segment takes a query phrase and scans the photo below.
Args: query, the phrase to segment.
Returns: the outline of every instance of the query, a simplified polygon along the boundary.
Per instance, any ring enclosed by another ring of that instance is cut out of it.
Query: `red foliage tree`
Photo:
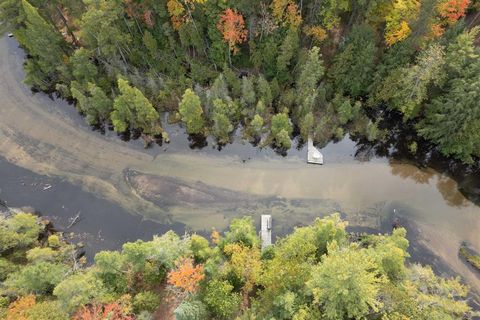
[[[468,7],[470,3],[470,0],[448,0],[439,4],[438,9],[439,7],[439,13],[441,17],[446,19],[448,23],[453,23],[462,17],[465,16],[465,12]]]
[[[75,314],[72,319],[75,320],[134,320],[134,317],[126,313],[123,306],[117,303],[110,303],[108,304],[98,304],[84,307]]]
[[[218,30],[222,33],[224,39],[228,44],[230,49],[234,54],[238,51],[237,44],[241,44],[247,40],[247,32],[244,21],[243,16],[232,9],[228,8],[223,13],[220,17],[220,20],[217,25]]]

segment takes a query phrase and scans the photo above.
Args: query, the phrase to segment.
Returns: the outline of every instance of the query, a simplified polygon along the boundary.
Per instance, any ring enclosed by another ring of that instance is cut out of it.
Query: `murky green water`
[[[44,199],[37,202],[40,210],[54,208],[45,204],[76,196],[83,199],[84,194],[92,195],[106,202],[98,222],[80,222],[76,228],[81,230],[83,223],[86,231],[90,232],[95,224],[100,230],[104,224],[108,224],[110,237],[115,235],[114,224],[132,223],[122,221],[121,216],[128,212],[146,217],[163,224],[177,223],[193,230],[209,230],[213,227],[224,228],[232,217],[248,214],[273,213],[274,231],[278,234],[296,225],[308,223],[318,216],[338,211],[356,228],[387,230],[395,218],[405,222],[416,237],[416,246],[427,246],[442,265],[463,276],[472,287],[480,290],[480,276],[459,260],[457,252],[461,242],[465,240],[480,250],[480,208],[467,200],[458,190],[455,181],[431,169],[422,170],[408,164],[375,159],[369,162],[354,161],[355,144],[349,140],[327,146],[323,151],[327,164],[323,166],[310,166],[305,163],[305,150],[292,150],[285,159],[268,150],[260,150],[238,143],[228,146],[220,152],[209,146],[201,150],[190,150],[185,136],[178,127],[169,127],[172,139],[171,145],[144,150],[140,142],[124,142],[110,132],[105,135],[92,131],[76,113],[74,108],[60,101],[52,100],[43,94],[34,95],[21,83],[23,55],[13,39],[2,38],[0,42],[0,154],[5,160],[0,162],[0,172],[13,165],[50,179],[51,190],[35,189],[35,196]],[[144,178],[133,184],[124,176],[132,170]],[[12,180],[0,179],[0,189],[10,189]],[[58,181],[76,187],[72,189],[62,186]],[[9,200],[15,202],[16,195],[9,193]],[[108,210],[116,212],[109,221]],[[117,238],[124,240],[120,227]],[[90,213],[88,219],[95,219],[95,213]]]

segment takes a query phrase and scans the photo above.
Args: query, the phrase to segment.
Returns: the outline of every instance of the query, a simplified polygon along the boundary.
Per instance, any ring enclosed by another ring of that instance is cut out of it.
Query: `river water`
[[[337,212],[350,221],[351,230],[389,232],[392,222],[398,219],[408,229],[413,261],[433,263],[439,272],[461,275],[473,289],[480,292],[480,276],[458,257],[459,246],[464,240],[480,250],[480,207],[466,199],[458,190],[457,182],[433,169],[421,169],[410,164],[376,157],[367,162],[355,160],[356,144],[347,137],[338,143],[331,143],[322,150],[327,163],[323,166],[306,165],[306,149],[292,149],[285,158],[268,149],[259,149],[238,140],[219,151],[210,140],[205,148],[190,148],[188,140],[180,127],[163,124],[171,138],[171,143],[145,150],[139,141],[124,142],[109,130],[104,134],[91,130],[71,105],[39,93],[33,94],[22,82],[24,74],[22,68],[24,56],[14,39],[2,38],[0,42],[0,199],[12,206],[29,206],[52,219],[58,228],[77,233],[91,250],[117,248],[121,242],[163,233],[167,229],[208,232],[213,228],[224,229],[232,217],[250,215],[258,221],[260,213],[272,213],[274,221],[274,234],[281,235],[298,225],[308,224],[316,217]],[[81,219],[70,229],[66,229],[71,218],[80,213]],[[133,183],[127,178],[132,171],[138,179]]]

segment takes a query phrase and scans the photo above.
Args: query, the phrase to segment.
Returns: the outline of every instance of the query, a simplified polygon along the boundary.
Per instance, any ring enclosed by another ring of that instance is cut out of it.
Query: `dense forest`
[[[288,150],[294,137],[304,141],[310,136],[321,145],[350,133],[374,142],[395,138],[396,132],[381,125],[386,116],[410,134],[403,144],[414,155],[420,141],[426,141],[442,154],[470,164],[480,155],[480,58],[477,42],[480,3],[476,0],[246,0],[20,0],[0,0],[1,30],[12,33],[27,53],[25,82],[37,90],[56,92],[63,97],[75,101],[77,108],[93,126],[111,127],[120,134],[142,136],[148,141],[168,141],[168,135],[162,128],[162,121],[182,122],[188,133],[198,139],[212,134],[220,144],[230,143],[233,133],[239,132],[254,144]],[[169,116],[165,119],[161,116],[165,111]]]
[[[171,231],[150,240],[124,243],[120,251],[102,251],[96,254],[92,265],[79,255],[78,246],[69,244],[65,235],[54,231],[48,223],[31,214],[19,212],[0,219],[0,318],[10,320],[123,320],[174,319],[181,320],[224,319],[252,319],[339,320],[343,319],[422,320],[470,319],[473,314],[465,299],[469,290],[456,279],[438,278],[427,265],[406,264],[408,243],[405,229],[397,228],[389,235],[354,235],[346,232],[346,223],[336,215],[318,219],[311,225],[298,228],[272,246],[261,251],[253,220],[249,217],[234,220],[223,235],[213,230],[210,240],[195,234],[180,237]]]

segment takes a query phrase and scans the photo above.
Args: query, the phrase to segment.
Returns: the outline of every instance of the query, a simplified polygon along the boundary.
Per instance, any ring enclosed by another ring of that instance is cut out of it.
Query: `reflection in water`
[[[450,206],[461,207],[468,206],[470,203],[459,190],[458,185],[453,179],[430,168],[419,168],[413,165],[403,165],[395,160],[390,160],[391,168],[391,173],[400,177],[412,179],[417,183],[422,184],[430,184],[432,180],[436,180],[436,186],[446,202]]]
[[[273,151],[266,149],[261,150],[238,142],[224,147],[221,152],[214,149],[211,141],[205,149],[190,149],[188,140],[179,127],[165,125],[172,139],[172,144],[145,150],[140,142],[124,142],[108,131],[103,135],[90,129],[72,107],[41,94],[33,95],[22,83],[22,54],[13,40],[4,38],[0,42],[0,155],[11,163],[39,174],[64,181],[119,207],[124,212],[130,212],[158,222],[183,223],[194,230],[208,230],[212,227],[224,228],[232,217],[267,212],[274,216],[275,233],[281,233],[292,226],[309,223],[317,216],[338,211],[351,222],[352,226],[379,230],[392,224],[394,216],[407,221],[424,244],[451,269],[460,274],[475,288],[480,289],[480,279],[458,259],[457,252],[461,242],[465,241],[480,249],[480,209],[458,192],[456,183],[446,176],[429,169],[419,169],[412,165],[371,157],[380,150],[366,148],[360,153],[355,153],[355,143],[347,138],[322,150],[327,163],[322,167],[305,164],[305,149],[293,150],[284,158],[275,155]],[[50,201],[55,202],[72,195],[57,187],[54,192],[44,194]],[[144,177],[132,184],[124,174],[130,170],[140,171]],[[107,224],[113,228],[122,221],[111,213],[113,218],[91,223]],[[361,153],[371,160],[366,163],[356,160]],[[217,199],[221,196],[228,200],[215,204],[206,200]],[[0,189],[10,188],[8,183],[0,180]],[[180,199],[175,197],[180,189]]]

